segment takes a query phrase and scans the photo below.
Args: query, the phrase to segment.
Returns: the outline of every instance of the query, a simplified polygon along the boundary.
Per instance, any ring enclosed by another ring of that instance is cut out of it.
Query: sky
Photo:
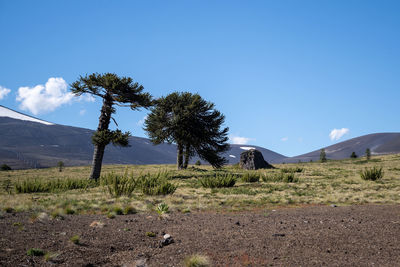
[[[178,90],[198,93],[226,116],[225,126],[229,127],[230,142],[261,146],[287,156],[294,156],[362,135],[381,132],[400,132],[399,100],[400,92],[400,1],[341,0],[219,1],[72,1],[12,1],[0,0],[0,105],[55,123],[93,129],[97,127],[101,100],[90,96],[76,97],[69,92],[70,85],[82,75],[109,72],[131,77],[156,98]],[[142,124],[148,110],[133,111],[128,108],[120,107],[114,116],[121,130],[129,131],[136,136],[146,137]]]

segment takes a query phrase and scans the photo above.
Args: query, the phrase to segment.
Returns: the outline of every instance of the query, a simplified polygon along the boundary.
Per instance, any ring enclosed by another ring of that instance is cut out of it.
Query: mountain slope
[[[377,154],[385,154],[400,153],[400,133],[377,133],[373,134],[370,134],[358,137],[326,147],[325,148],[326,155],[328,159],[340,159],[349,158],[352,152],[354,152],[359,156],[364,156],[367,148],[370,148],[372,155]],[[285,162],[296,162],[300,161],[307,162],[311,160],[315,161],[319,159],[321,149],[301,155],[285,159]]]
[[[58,161],[63,161],[67,166],[78,165],[87,165],[91,164],[93,149],[93,145],[91,141],[93,130],[75,127],[53,124],[15,112],[4,107],[0,106],[0,164],[6,163],[14,169],[25,168],[35,168],[56,166]],[[131,147],[125,148],[115,147],[109,144],[106,148],[103,163],[108,164],[172,164],[176,163],[176,146],[173,144],[162,144],[155,146],[146,138],[134,137],[130,137],[130,143]],[[232,145],[230,150],[225,155],[231,164],[239,162],[240,154],[243,150],[241,145]],[[266,160],[270,162],[276,162],[286,157],[264,148],[256,147],[262,152]],[[21,120],[20,114],[24,116]]]

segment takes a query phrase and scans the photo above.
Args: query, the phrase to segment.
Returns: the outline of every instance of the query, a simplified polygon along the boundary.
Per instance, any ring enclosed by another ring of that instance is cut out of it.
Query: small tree
[[[62,171],[64,167],[64,165],[63,161],[59,161],[57,164],[58,168],[59,168],[59,172],[63,172]]]
[[[0,168],[1,171],[8,171],[13,169],[8,165],[6,164],[2,164]]]
[[[202,159],[210,163],[213,167],[217,168],[226,163],[226,159],[220,155],[229,149],[227,133],[229,128],[221,129],[221,125],[224,123],[225,117],[218,111],[214,109],[214,104],[204,100],[197,94],[192,94],[188,92],[175,92],[157,100],[155,105],[145,121],[144,128],[153,144],[159,144],[163,142],[176,143],[177,147],[177,168],[182,169],[187,168],[190,158],[196,154]]]
[[[370,160],[371,158],[371,152],[369,148],[367,148],[365,153],[366,155],[367,160]]]
[[[323,163],[327,161],[325,149],[321,149],[320,156],[320,161]]]
[[[350,156],[350,158],[354,159],[358,157],[356,153],[353,151]]]
[[[97,180],[100,176],[105,147],[110,143],[124,147],[128,146],[130,133],[128,132],[123,133],[119,130],[113,131],[109,130],[109,125],[112,118],[112,114],[116,112],[114,105],[121,106],[129,106],[133,111],[142,107],[147,108],[152,105],[151,95],[147,93],[143,93],[143,86],[135,82],[129,77],[120,77],[112,73],[99,74],[95,73],[88,76],[82,76],[75,82],[71,86],[71,91],[77,96],[87,93],[100,97],[103,101],[97,130],[92,137],[92,141],[94,145],[94,149],[91,174],[89,178]]]

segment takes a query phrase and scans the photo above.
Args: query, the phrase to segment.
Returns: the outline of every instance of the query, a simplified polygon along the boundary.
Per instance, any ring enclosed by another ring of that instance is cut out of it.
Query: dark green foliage
[[[27,255],[30,256],[43,256],[45,255],[45,251],[41,249],[35,248],[31,248],[27,251]]]
[[[6,207],[2,209],[7,213],[13,213],[15,210],[13,208],[9,207]]]
[[[296,177],[294,172],[287,173],[281,172],[279,173],[273,173],[269,175],[266,175],[262,176],[262,180],[265,182],[280,182],[291,183],[295,183],[299,181],[300,180]]]
[[[93,135],[92,140],[95,146],[94,150],[91,174],[89,178],[97,180],[100,176],[101,168],[105,148],[111,141],[114,145],[123,146],[128,146],[129,132],[123,133],[119,130],[113,131],[109,130],[109,125],[112,118],[112,114],[116,112],[114,105],[123,106],[129,106],[133,111],[142,107],[147,108],[153,105],[151,95],[147,93],[143,93],[143,86],[136,83],[129,77],[120,77],[112,73],[108,73],[102,74],[95,73],[85,76],[80,76],[78,80],[71,85],[71,91],[77,96],[87,93],[100,97],[103,101],[97,130]]]
[[[365,153],[366,155],[367,160],[370,160],[371,158],[371,152],[369,148],[367,148]]]
[[[375,166],[373,168],[369,169],[367,168],[362,171],[361,171],[360,175],[362,179],[367,180],[369,180],[374,181],[379,180],[383,178],[384,174],[382,167],[379,168]]]
[[[117,206],[113,208],[113,212],[117,215],[123,215],[123,209],[121,207]]]
[[[173,194],[177,188],[177,186],[168,181],[168,177],[169,177],[168,173],[164,172],[160,172],[156,174],[149,174],[143,175],[137,178],[137,181],[141,190],[143,194],[148,195],[164,195]]]
[[[150,237],[154,237],[157,235],[153,232],[146,232],[146,236]]]
[[[200,166],[201,165],[201,161],[199,160],[198,159],[195,163],[196,166]]]
[[[260,179],[260,175],[261,174],[257,173],[248,172],[244,174],[241,178],[243,182],[250,183],[258,182]]]
[[[50,180],[38,179],[32,179],[14,182],[16,183],[14,185],[16,193],[29,193],[50,192],[59,192],[71,190],[76,189],[85,189],[94,187],[98,186],[98,182],[85,179],[76,179],[69,178],[65,179],[54,179]]]
[[[223,173],[221,174],[217,174],[203,178],[199,179],[201,185],[206,188],[216,188],[229,187],[233,187],[235,184],[237,179],[237,175],[235,175],[227,173]]]
[[[57,164],[58,168],[59,168],[59,172],[63,172],[62,171],[64,167],[64,162],[63,161],[59,161]]]
[[[303,172],[304,168],[299,167],[295,167],[289,168],[289,167],[287,168],[283,168],[282,167],[281,172],[286,173],[295,173],[293,172],[299,173]]]
[[[1,171],[8,171],[13,169],[8,165],[6,164],[2,164],[0,168]]]
[[[350,158],[353,158],[354,159],[358,157],[354,151],[353,151],[350,156]]]
[[[321,149],[320,156],[320,161],[323,163],[327,161],[325,149]]]
[[[125,208],[124,206],[123,213],[124,215],[135,214],[137,213],[137,210],[134,208],[130,206],[126,206]]]
[[[177,160],[178,169],[186,168],[191,157],[196,154],[202,159],[210,163],[213,167],[218,168],[222,166],[226,163],[226,159],[220,155],[229,149],[227,133],[229,128],[220,129],[226,118],[218,111],[214,109],[214,104],[204,100],[197,94],[192,94],[188,92],[180,93],[176,92],[164,97],[157,99],[155,108],[153,107],[145,122],[144,127],[151,141],[155,144],[159,144],[165,142],[176,142],[178,151]],[[185,153],[185,161],[182,159]]]
[[[137,186],[137,181],[133,177],[133,175],[129,176],[128,177],[127,172],[124,173],[126,174],[122,175],[121,175],[113,173],[109,173],[101,177],[101,183],[102,185],[106,185],[109,193],[113,197],[117,198],[121,196],[125,196],[130,197]]]
[[[75,235],[71,237],[70,240],[73,244],[79,245],[80,243],[80,237],[77,235]]]

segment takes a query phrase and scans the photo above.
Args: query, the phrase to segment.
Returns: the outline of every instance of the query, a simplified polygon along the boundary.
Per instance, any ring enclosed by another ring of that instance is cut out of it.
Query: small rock
[[[286,234],[276,233],[272,235],[275,237],[284,237],[285,235]]]
[[[171,235],[167,234],[166,234],[163,236],[163,240],[160,241],[159,246],[161,248],[170,244],[174,243],[174,241]]]
[[[331,204],[330,206],[335,208],[336,207],[338,206],[334,204]]]
[[[168,239],[172,237],[170,236],[172,235],[166,234],[162,237],[165,239]]]
[[[240,222],[238,220],[235,224],[239,226],[240,226]]]

